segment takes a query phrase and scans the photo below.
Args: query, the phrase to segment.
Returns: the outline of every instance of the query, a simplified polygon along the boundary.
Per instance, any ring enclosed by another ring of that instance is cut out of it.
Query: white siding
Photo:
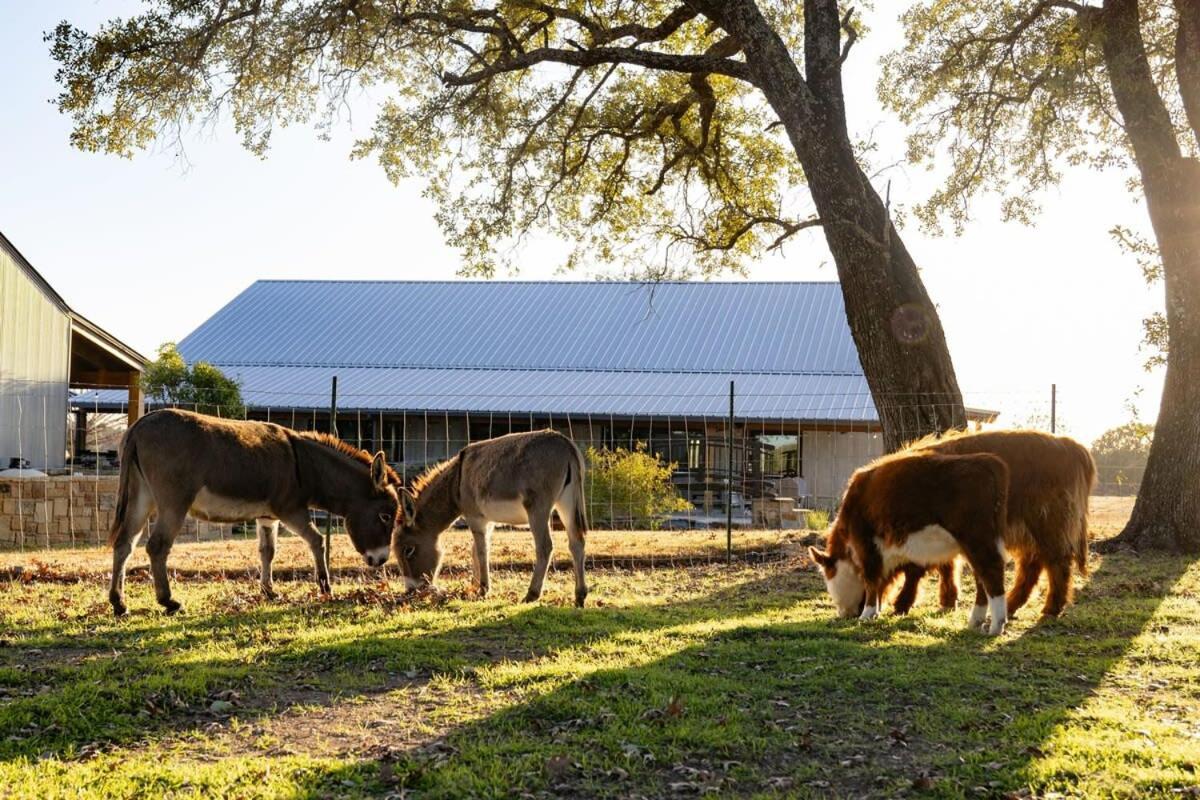
[[[66,453],[67,408],[70,350],[70,321],[65,312],[34,283],[4,248],[0,246],[0,460],[0,469],[7,467],[10,457],[22,456],[38,469],[63,467]]]
[[[815,505],[820,508],[834,509],[839,503],[847,481],[854,470],[884,453],[882,435],[878,433],[815,431],[805,430],[803,434],[802,471]]]

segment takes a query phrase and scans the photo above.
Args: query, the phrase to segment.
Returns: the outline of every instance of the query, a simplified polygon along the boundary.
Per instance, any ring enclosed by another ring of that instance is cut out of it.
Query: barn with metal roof
[[[178,344],[187,362],[208,361],[239,382],[250,415],[301,427],[327,429],[331,379],[338,377],[338,433],[386,451],[393,462],[413,467],[448,456],[469,441],[514,430],[554,425],[585,441],[618,445],[644,441],[705,486],[727,457],[724,434],[733,382],[737,459],[756,475],[806,478],[808,494],[835,496],[850,470],[881,451],[877,417],[847,324],[840,287],[833,282],[718,282],[338,281],[258,280]],[[105,391],[76,398],[77,407],[99,409],[121,399]]]

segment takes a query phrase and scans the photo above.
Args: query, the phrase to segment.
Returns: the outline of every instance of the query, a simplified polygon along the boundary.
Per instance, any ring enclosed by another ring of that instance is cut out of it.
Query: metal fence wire
[[[670,561],[767,560],[787,556],[809,532],[822,530],[835,513],[850,473],[882,454],[885,448],[870,395],[833,393],[806,397],[811,419],[797,419],[770,414],[782,398],[740,393],[733,385],[732,414],[725,413],[726,391],[711,397],[681,393],[656,407],[716,406],[722,412],[693,414],[520,412],[522,406],[578,408],[579,397],[493,397],[474,395],[396,398],[344,393],[334,418],[327,397],[270,390],[279,403],[250,405],[236,412],[238,417],[276,423],[300,431],[334,431],[345,441],[372,452],[381,451],[407,483],[471,443],[510,433],[550,428],[567,435],[586,454],[590,560],[637,566],[644,562]],[[35,391],[11,391],[8,383],[0,400],[0,421],[18,426],[13,453],[0,453],[9,468],[0,478],[0,549],[26,551],[104,545],[115,509],[120,439],[127,425],[128,407],[109,393],[91,391],[74,397],[66,414]],[[976,424],[983,427],[1023,427],[1048,430],[1070,414],[1056,391],[968,392],[966,403]],[[256,537],[254,520],[232,525],[189,519],[176,544],[229,542]],[[1136,494],[1142,464],[1102,463],[1097,495]],[[510,544],[516,560],[532,558],[527,533],[498,530],[499,541]],[[613,396],[587,398],[595,408],[644,408],[649,398]],[[150,398],[149,407],[181,407],[227,417],[230,410],[202,403],[161,402]],[[915,426],[940,399],[924,398],[910,404],[914,438],[921,432]],[[241,387],[245,396],[257,396],[254,387]]]

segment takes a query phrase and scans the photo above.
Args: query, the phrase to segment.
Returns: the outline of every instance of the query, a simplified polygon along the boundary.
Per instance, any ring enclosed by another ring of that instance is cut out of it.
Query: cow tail
[[[140,473],[137,461],[136,439],[132,436],[134,431],[132,427],[125,434],[121,449],[119,478],[117,499],[113,522],[108,537],[108,543],[110,547],[115,546],[125,525],[132,492],[138,490],[134,482],[137,477],[134,473]]]
[[[1072,500],[1075,514],[1072,546],[1075,563],[1080,574],[1086,575],[1089,546],[1088,511],[1090,495],[1096,484],[1096,468],[1090,452],[1080,444],[1072,443],[1076,449],[1076,453],[1079,461],[1079,473],[1075,488],[1075,496]]]

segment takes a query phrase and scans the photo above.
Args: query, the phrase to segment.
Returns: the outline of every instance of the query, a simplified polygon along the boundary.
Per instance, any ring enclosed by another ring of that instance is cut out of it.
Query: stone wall
[[[116,475],[76,475],[18,479],[0,478],[0,549],[33,549],[60,546],[105,544],[115,513],[118,479]],[[195,521],[189,517],[181,536],[208,539],[222,538],[231,534],[231,526]]]

